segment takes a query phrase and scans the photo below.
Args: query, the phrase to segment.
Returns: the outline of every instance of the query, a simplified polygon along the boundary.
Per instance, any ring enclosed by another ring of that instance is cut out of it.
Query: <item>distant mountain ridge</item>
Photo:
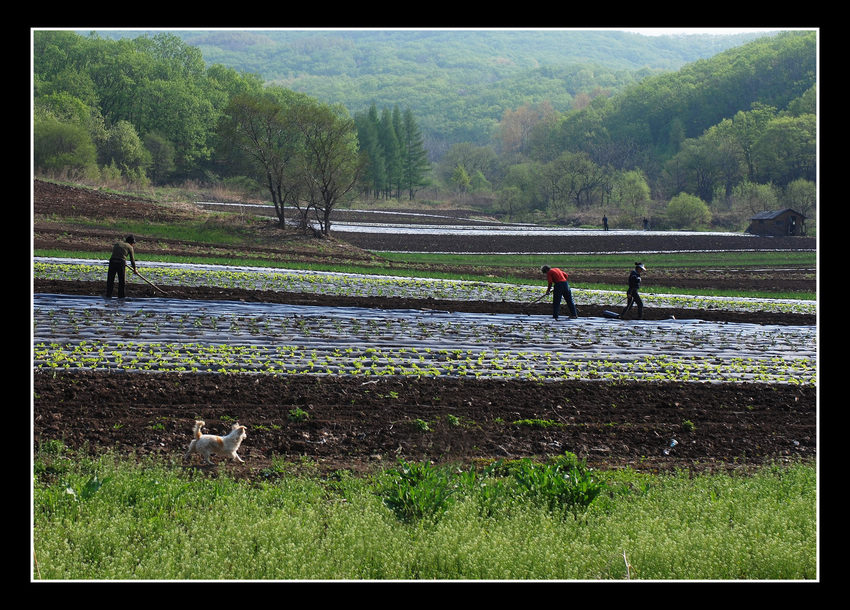
[[[726,49],[746,43],[764,34],[664,36],[646,36],[620,31],[517,30],[366,30],[260,31],[173,31],[187,43],[200,48],[208,61],[256,73],[268,80],[284,78],[293,65],[310,65],[312,58],[320,62],[328,58],[328,50],[339,50],[361,58],[396,56],[406,64],[439,63],[440,59],[462,52],[463,62],[476,62],[486,66],[489,59],[500,62],[504,68],[511,64],[520,69],[530,69],[542,66],[578,63],[595,63],[614,69],[638,70],[643,69],[675,70],[686,63],[711,56]],[[360,75],[371,72],[372,64],[351,62],[350,66]],[[323,71],[314,67],[309,74]],[[286,59],[292,53],[293,61]],[[264,58],[272,63],[263,64]]]
[[[766,34],[662,36],[644,36],[623,31],[536,30],[168,30],[199,50],[208,64],[218,64],[259,75],[264,81],[309,94],[326,103],[342,103],[353,115],[371,106],[410,108],[420,124],[432,151],[460,141],[487,144],[504,112],[529,103],[549,102],[560,113],[572,108],[576,94],[612,94],[651,75],[676,70],[687,63],[712,56]],[[163,31],[96,31],[102,37],[136,37]]]

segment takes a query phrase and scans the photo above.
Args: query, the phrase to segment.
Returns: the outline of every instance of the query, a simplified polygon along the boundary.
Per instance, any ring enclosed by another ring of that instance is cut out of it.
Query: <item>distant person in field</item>
[[[602,221],[603,219],[603,226],[605,231],[608,231],[609,229],[608,220],[607,215],[604,215]]]
[[[134,251],[135,240],[133,235],[128,235],[125,240],[116,242],[113,247],[109,262],[107,278],[106,297],[111,298],[113,293],[114,281],[117,274],[118,279],[118,298],[125,298],[125,274],[128,256],[131,262],[133,273],[138,274],[136,267]]]
[[[577,312],[568,282],[568,275],[559,268],[551,268],[548,266],[542,266],[541,271],[547,278],[548,285],[546,295],[554,291],[553,296],[553,318],[558,320],[560,309],[561,299],[564,298],[570,311],[570,318],[573,319],[577,318]]]
[[[628,278],[627,300],[627,304],[620,316],[622,318],[629,312],[634,304],[637,304],[637,319],[641,319],[643,312],[643,303],[639,294],[639,290],[641,282],[641,274],[647,270],[641,262],[636,262],[634,270],[632,270]]]

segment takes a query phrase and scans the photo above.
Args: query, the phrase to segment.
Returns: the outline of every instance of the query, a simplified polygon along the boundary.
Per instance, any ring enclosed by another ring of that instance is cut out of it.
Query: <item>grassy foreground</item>
[[[109,454],[94,457],[70,452],[59,442],[38,450],[34,463],[34,580],[405,580],[428,579],[463,580],[667,580],[793,580],[817,578],[816,473],[812,464],[767,467],[748,475],[684,473],[652,476],[627,470],[595,473],[569,453],[547,465],[520,461],[482,470],[402,463],[366,478],[340,473],[326,478],[284,462],[251,481],[214,473],[192,472],[162,460],[142,462]]]

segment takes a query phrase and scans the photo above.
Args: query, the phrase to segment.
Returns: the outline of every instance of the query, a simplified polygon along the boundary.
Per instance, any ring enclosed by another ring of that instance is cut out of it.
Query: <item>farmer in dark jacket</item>
[[[553,301],[553,318],[558,320],[562,296],[564,298],[570,311],[570,318],[577,318],[577,312],[569,285],[567,280],[568,276],[565,272],[557,268],[551,268],[547,266],[543,266],[540,271],[547,276],[548,285],[546,295],[554,290]]]
[[[637,318],[641,320],[643,311],[643,303],[639,294],[639,290],[641,282],[641,273],[647,270],[641,262],[635,262],[635,269],[631,271],[628,279],[627,300],[627,304],[621,315],[622,318],[629,312],[634,304],[637,303]]]
[[[112,295],[115,277],[118,276],[118,298],[125,298],[125,273],[128,256],[131,262],[133,273],[137,275],[136,265],[134,255],[134,248],[135,240],[133,235],[128,235],[125,240],[116,242],[113,247],[109,262],[107,278],[106,297],[111,299]]]

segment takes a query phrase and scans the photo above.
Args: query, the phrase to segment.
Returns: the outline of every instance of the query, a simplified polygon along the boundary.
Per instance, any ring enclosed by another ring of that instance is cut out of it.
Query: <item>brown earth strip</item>
[[[325,470],[346,469],[357,471],[394,464],[396,459],[470,463],[497,459],[538,458],[572,452],[597,467],[632,467],[640,470],[705,469],[748,467],[774,462],[812,458],[816,455],[815,388],[784,385],[683,383],[532,382],[483,380],[382,378],[368,381],[358,378],[332,377],[80,372],[42,372],[34,374],[34,443],[60,438],[67,446],[98,451],[109,448],[121,453],[162,456],[178,462],[189,442],[193,419],[203,419],[212,433],[225,433],[234,419],[249,428],[240,453],[247,465],[227,465],[228,471],[257,477],[276,455],[297,463],[305,456]],[[306,412],[305,421],[293,421],[290,410]]]

